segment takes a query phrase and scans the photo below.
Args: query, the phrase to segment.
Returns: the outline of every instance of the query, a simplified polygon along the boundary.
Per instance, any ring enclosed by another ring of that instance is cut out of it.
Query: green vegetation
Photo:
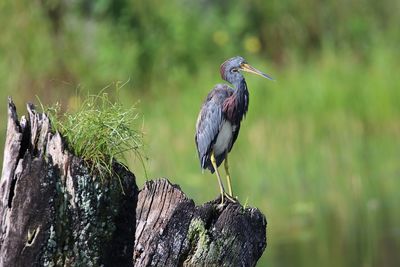
[[[0,24],[6,25],[0,37],[0,110],[6,110],[6,95],[12,95],[20,112],[24,109],[25,102],[34,100],[36,95],[47,105],[58,101],[73,114],[77,109],[76,92],[91,90],[93,94],[110,82],[131,80],[119,91],[122,104],[129,107],[140,98],[141,102],[137,107],[143,115],[145,152],[149,159],[146,166],[150,178],[168,177],[199,203],[210,200],[219,194],[215,177],[207,172],[201,173],[194,143],[194,127],[201,102],[215,83],[221,82],[218,71],[219,64],[228,57],[241,54],[254,66],[272,75],[277,81],[273,83],[247,74],[250,97],[249,112],[230,157],[234,192],[243,203],[260,208],[268,217],[268,246],[259,266],[400,266],[400,215],[398,211],[400,180],[400,77],[397,73],[400,68],[399,2],[386,0],[328,1],[309,0],[297,1],[189,1],[181,0],[161,1],[113,0],[91,1],[16,1],[0,2]],[[146,180],[140,163],[127,155],[127,162],[138,178],[139,185]],[[0,112],[1,132],[5,132],[5,112]],[[3,133],[0,137],[0,147],[4,144]]]
[[[56,130],[64,137],[71,152],[88,162],[92,170],[99,174],[101,178],[105,177],[112,173],[112,165],[115,160],[120,161],[125,161],[125,155],[129,152],[133,152],[142,163],[142,155],[140,150],[142,147],[142,135],[141,131],[135,130],[132,126],[137,120],[138,116],[134,107],[127,109],[122,106],[119,102],[112,102],[107,93],[101,93],[97,95],[89,95],[77,106],[77,110],[72,113],[68,112],[61,114],[59,105],[47,108],[42,107],[49,116],[55,131]]]
[[[193,256],[194,260],[192,261],[195,262],[200,258],[201,260],[201,255],[205,252],[207,253],[210,249],[210,242],[208,234],[204,224],[202,220],[198,219],[193,219],[195,220],[192,220],[189,226],[188,235],[187,233],[189,243],[192,245],[190,246],[196,249],[196,250]]]

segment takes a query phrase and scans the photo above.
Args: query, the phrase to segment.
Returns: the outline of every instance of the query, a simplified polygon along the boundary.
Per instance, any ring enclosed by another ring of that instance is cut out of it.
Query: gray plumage
[[[220,70],[221,78],[231,84],[233,88],[225,84],[217,84],[207,96],[202,106],[197,119],[195,138],[200,164],[202,169],[209,169],[212,173],[216,172],[221,195],[221,203],[223,206],[225,197],[231,201],[236,202],[233,193],[231,183],[231,178],[228,166],[228,154],[231,150],[238,136],[241,122],[247,112],[249,103],[249,94],[246,83],[241,71],[249,72],[263,77],[269,79],[273,78],[249,65],[242,57],[238,56],[227,60],[221,65]],[[226,192],[218,170],[218,168],[225,159],[225,173],[227,178],[228,192]]]
[[[222,79],[233,85],[233,88],[225,84],[217,84],[208,95],[201,108],[197,121],[195,138],[201,167],[204,169],[208,168],[214,173],[214,168],[211,162],[211,154],[214,152],[217,167],[222,163],[226,156],[230,151],[238,136],[241,121],[247,112],[249,103],[249,94],[246,83],[241,71],[244,71],[256,74],[268,79],[272,78],[249,65],[244,58],[238,56],[227,60],[220,66],[220,72]]]
[[[234,89],[225,84],[217,84],[209,94],[203,104],[196,123],[196,132],[195,139],[201,166],[204,169],[209,168],[212,173],[215,171],[211,163],[210,158],[211,150],[217,139],[219,133],[223,125],[227,120],[227,118],[223,111],[223,104],[227,98],[229,98],[234,93]],[[234,136],[227,149],[229,153],[238,135],[240,124],[238,125],[233,125],[235,129],[232,134]],[[221,164],[225,157],[225,153],[221,153],[216,155],[217,167]]]

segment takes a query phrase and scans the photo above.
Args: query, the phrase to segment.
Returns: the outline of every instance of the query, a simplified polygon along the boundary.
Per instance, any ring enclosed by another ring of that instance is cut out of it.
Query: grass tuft
[[[134,106],[127,108],[123,107],[121,103],[117,102],[111,101],[108,94],[103,92],[97,95],[88,95],[77,108],[76,112],[72,113],[66,112],[61,114],[61,106],[58,104],[45,108],[41,107],[48,115],[52,122],[54,129],[59,132],[66,139],[69,150],[87,162],[91,170],[98,174],[101,179],[112,175],[112,165],[114,161],[126,162],[124,155],[129,152],[134,154],[143,164],[143,158],[141,153],[141,149],[143,145],[143,133],[133,127],[138,118],[138,114]]]

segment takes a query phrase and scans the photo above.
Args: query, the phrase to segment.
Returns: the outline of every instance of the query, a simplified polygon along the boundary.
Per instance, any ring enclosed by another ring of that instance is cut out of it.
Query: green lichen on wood
[[[122,195],[120,186],[116,179],[109,179],[104,183],[92,176],[89,169],[78,159],[71,164],[72,172],[74,176],[73,189],[73,195],[68,191],[66,183],[58,179],[55,181],[56,193],[55,198],[48,201],[53,203],[55,218],[48,230],[48,237],[47,242],[41,261],[44,266],[100,266],[104,252],[105,244],[109,243],[116,228],[114,219],[119,211],[119,205]],[[54,179],[56,175],[53,168],[49,168],[48,177]]]
[[[192,248],[195,248],[195,252],[193,254],[193,260],[199,258],[203,255],[204,251],[208,251],[209,249],[210,240],[208,235],[208,231],[205,227],[205,225],[203,221],[197,218],[191,221],[188,232],[188,239],[190,244]]]
[[[228,237],[225,238],[217,233],[213,233],[212,230],[206,229],[205,222],[198,218],[196,218],[191,221],[187,235],[189,242],[191,250],[191,255],[186,261],[185,265],[188,266],[199,264],[218,264],[221,252],[224,247],[227,247],[226,244],[232,242],[232,238]],[[212,236],[218,236],[218,238],[209,238]]]
[[[204,221],[199,218],[196,218],[191,221],[188,231],[187,237],[190,249],[189,256],[185,261],[184,266],[241,266],[240,258],[235,257],[235,255],[240,255],[242,249],[246,249],[241,246],[241,243],[233,233],[229,233],[224,231],[220,232],[214,229],[207,229]],[[223,254],[231,254],[233,257],[228,257],[230,261],[226,261],[227,257],[225,257],[225,261],[222,262]]]

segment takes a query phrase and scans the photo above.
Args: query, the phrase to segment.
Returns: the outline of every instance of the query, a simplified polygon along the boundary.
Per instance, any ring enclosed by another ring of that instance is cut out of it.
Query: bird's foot
[[[232,196],[229,194],[225,192],[224,195],[227,199],[233,203],[237,203],[238,202],[237,198]]]
[[[218,205],[217,203],[217,210],[223,211],[221,210],[223,210],[225,205],[226,205],[225,196],[225,194],[221,194],[221,201]]]
[[[229,203],[237,203],[238,201],[236,197],[234,197],[229,194],[225,192],[222,194],[221,195],[221,201],[218,205],[217,208],[221,210]]]

